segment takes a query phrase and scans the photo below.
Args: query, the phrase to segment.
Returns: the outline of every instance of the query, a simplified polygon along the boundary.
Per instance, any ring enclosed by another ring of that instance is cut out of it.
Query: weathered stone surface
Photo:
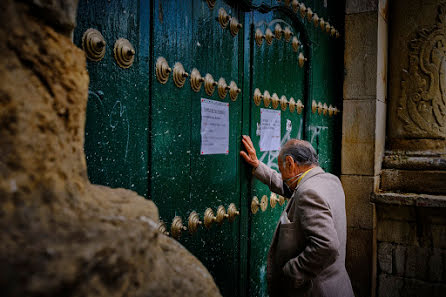
[[[392,260],[393,246],[389,243],[384,243],[379,243],[378,246],[378,263],[380,270],[384,273],[388,274],[392,274]]]
[[[407,248],[404,246],[400,245],[396,245],[394,248],[393,259],[393,267],[394,273],[398,276],[404,276],[405,271],[406,257]]]
[[[386,169],[381,171],[381,189],[384,191],[390,191],[410,193],[441,194],[446,192],[446,171],[424,171],[404,170]]]
[[[416,224],[414,223],[399,221],[384,220],[382,221],[378,221],[377,226],[377,240],[382,241],[396,243],[407,245],[413,245],[417,243]]]
[[[373,11],[377,11],[378,7],[378,0],[347,0],[346,3],[346,14],[351,14],[365,12]]]
[[[367,230],[349,227],[347,229],[346,265],[346,268],[350,277],[355,296],[370,296],[372,266],[373,256],[373,230]]]
[[[413,194],[393,193],[380,192],[372,194],[371,201],[378,204],[389,204],[405,206],[429,207],[446,208],[446,196],[442,195]]]
[[[346,175],[342,175],[341,180],[346,196],[346,205],[347,225],[350,227],[354,227],[368,229],[373,229],[373,205],[370,201],[370,196],[374,189],[377,178],[368,176]]]
[[[3,0],[0,4],[0,16],[3,21],[0,27],[0,50],[2,57],[0,68],[0,227],[0,290],[3,296],[205,296],[221,296],[206,268],[177,242],[157,232],[158,212],[154,204],[131,191],[92,185],[88,182],[83,145],[85,114],[88,86],[88,77],[83,52],[75,47],[70,40],[53,29],[55,25],[41,20],[39,11],[34,9],[36,5],[55,8],[61,16],[70,16],[70,1],[42,1],[22,2]]]
[[[351,175],[374,175],[375,161],[375,131],[370,127],[375,127],[376,101],[366,100],[344,100],[343,111],[342,151],[341,158],[341,170],[342,174]]]
[[[343,92],[344,96],[344,100],[357,100],[361,99],[376,100],[377,78],[377,46],[378,14],[376,11],[357,14],[346,15],[345,24],[345,42],[346,46],[344,56],[344,65],[346,73],[344,80],[344,87]]]
[[[437,249],[433,249],[429,260],[428,267],[428,280],[432,281],[433,282],[442,282],[443,280],[443,273],[445,269],[443,261],[443,257],[446,256],[446,252],[445,250]]]
[[[402,288],[404,284],[404,280],[403,279],[399,277],[391,276],[384,274],[383,274],[379,276],[378,287],[378,296],[381,297],[393,297],[400,296],[400,293]]]

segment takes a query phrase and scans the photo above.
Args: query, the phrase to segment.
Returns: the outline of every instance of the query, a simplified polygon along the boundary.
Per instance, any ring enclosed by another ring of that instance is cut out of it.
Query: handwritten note
[[[214,154],[228,154],[229,150],[229,103],[222,102],[201,98],[201,155]]]
[[[281,122],[281,112],[277,110],[265,109],[262,108],[261,111],[260,139],[260,151],[264,152],[265,151],[275,151],[280,150]]]

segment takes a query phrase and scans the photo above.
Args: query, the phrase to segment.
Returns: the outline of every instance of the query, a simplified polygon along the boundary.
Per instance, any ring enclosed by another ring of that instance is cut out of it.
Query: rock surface
[[[157,232],[158,212],[154,204],[129,190],[109,188],[90,184],[87,177],[85,157],[83,149],[85,113],[89,80],[84,55],[68,38],[74,22],[77,1],[57,0],[26,1],[2,0],[0,4],[0,16],[3,21],[0,27],[0,51],[3,55],[0,64],[0,292],[5,296],[221,296],[207,269],[179,243]]]

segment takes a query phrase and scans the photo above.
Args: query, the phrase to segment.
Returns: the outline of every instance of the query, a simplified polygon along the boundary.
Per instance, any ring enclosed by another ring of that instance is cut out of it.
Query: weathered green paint
[[[174,216],[181,216],[185,226],[190,212],[197,211],[203,221],[204,210],[209,206],[216,212],[218,206],[235,203],[241,214],[232,224],[226,221],[220,226],[214,224],[210,230],[201,227],[193,236],[185,231],[179,241],[201,260],[211,273],[224,296],[266,296],[266,254],[278,219],[286,204],[251,215],[250,206],[252,197],[271,196],[269,189],[251,176],[251,170],[239,157],[242,133],[250,135],[262,160],[277,170],[277,152],[260,152],[258,145],[257,125],[260,121],[260,110],[265,105],[255,106],[252,96],[255,88],[302,101],[305,106],[302,114],[281,111],[281,125],[282,143],[291,138],[309,139],[319,152],[322,168],[332,172],[339,171],[340,116],[330,118],[311,113],[312,99],[342,108],[342,39],[334,39],[283,6],[283,1],[218,1],[212,10],[204,0],[181,1],[173,0],[90,2],[83,0],[79,6],[78,27],[73,41],[79,45],[82,34],[90,26],[101,31],[107,42],[107,54],[103,61],[87,63],[91,81],[87,116],[85,145],[89,177],[95,183],[132,189],[152,199],[158,206],[161,218],[169,228]],[[196,67],[203,76],[210,72],[216,81],[223,76],[228,84],[233,79],[242,91],[235,102],[219,98],[216,89],[212,97],[205,94],[204,87],[197,93],[190,88],[190,80],[181,88],[175,87],[171,74],[166,84],[159,84],[155,74],[155,61],[162,55],[173,69],[175,62],[181,62],[188,73]],[[201,97],[228,103],[230,112],[230,142],[228,155],[200,155],[201,138]],[[298,66],[298,55],[284,39],[274,40],[272,45],[257,46],[254,39],[255,28],[263,28],[274,20],[279,22],[284,29],[287,23],[298,36],[303,45],[301,49],[308,59],[303,69]],[[134,65],[128,69],[121,69],[115,63],[112,52],[114,41],[121,37],[129,39],[137,51]],[[324,8],[324,0],[306,2],[313,10],[341,30],[343,22],[343,6],[330,1]],[[220,6],[232,16],[236,16],[244,26],[234,38],[228,28],[222,29],[217,20]],[[292,130],[287,132],[287,119],[291,122]]]
[[[89,95],[87,111],[85,147],[89,178],[92,182],[113,187],[122,187],[134,190],[143,196],[147,196],[148,188],[148,131],[147,127],[149,111],[148,98],[148,47],[144,42],[148,32],[148,26],[140,26],[138,17],[139,5],[137,1],[126,0],[116,1],[89,1],[83,0],[79,3],[77,25],[74,36],[74,42],[80,47],[83,32],[89,28],[98,29],[103,35],[107,44],[105,57],[99,62],[88,62],[87,67],[90,78]],[[132,67],[128,69],[123,69],[117,66],[113,56],[113,48],[115,41],[122,37],[128,39],[136,49],[135,61]],[[148,25],[150,18],[145,18]]]

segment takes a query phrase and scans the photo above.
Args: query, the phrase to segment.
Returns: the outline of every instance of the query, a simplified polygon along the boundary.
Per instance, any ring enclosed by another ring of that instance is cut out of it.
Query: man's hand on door
[[[257,157],[255,149],[253,144],[249,136],[245,135],[242,135],[242,143],[244,144],[246,151],[240,151],[240,155],[244,158],[246,162],[255,168],[259,167],[260,162]]]

